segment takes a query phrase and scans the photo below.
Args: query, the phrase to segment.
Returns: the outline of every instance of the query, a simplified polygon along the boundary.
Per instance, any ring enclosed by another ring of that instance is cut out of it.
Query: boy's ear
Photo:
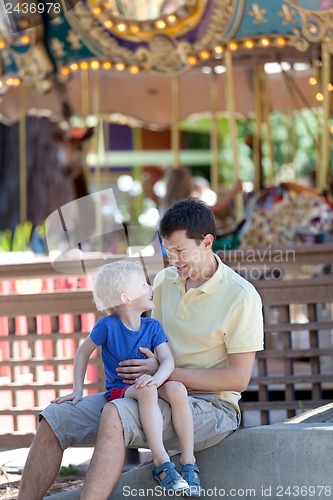
[[[130,304],[131,301],[130,300],[125,293],[122,293],[120,297],[120,300],[122,304],[126,305]]]

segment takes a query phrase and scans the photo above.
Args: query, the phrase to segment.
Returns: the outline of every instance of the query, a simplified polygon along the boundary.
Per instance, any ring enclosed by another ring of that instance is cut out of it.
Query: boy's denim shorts
[[[44,417],[57,437],[63,450],[71,446],[80,444],[88,446],[95,446],[101,412],[105,404],[112,404],[116,406],[122,422],[126,447],[135,448],[148,447],[139,418],[137,401],[129,398],[118,399],[108,403],[102,392],[84,397],[76,406],[66,402],[60,404],[52,403],[41,412],[40,417]],[[188,397],[193,416],[194,430],[195,451],[207,448],[219,442],[238,428],[240,421],[240,414],[231,404],[224,401],[211,394],[195,394],[191,393]],[[171,422],[171,410],[169,404],[160,398],[159,405],[162,413],[164,424],[163,440],[166,449],[179,451],[179,443]]]

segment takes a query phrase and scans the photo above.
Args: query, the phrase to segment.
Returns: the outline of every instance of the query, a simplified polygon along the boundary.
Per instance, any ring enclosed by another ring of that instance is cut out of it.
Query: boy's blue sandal
[[[185,479],[189,486],[189,489],[185,493],[186,496],[199,497],[202,495],[202,489],[200,485],[200,481],[199,474],[200,474],[199,469],[197,465],[189,464],[184,465],[180,464],[180,472],[183,478]]]
[[[165,462],[165,463],[153,469],[152,474],[154,478],[166,491],[180,492],[184,492],[190,487],[186,481],[175,469],[175,464],[171,462]],[[166,474],[164,478],[160,478],[160,474],[164,472]]]

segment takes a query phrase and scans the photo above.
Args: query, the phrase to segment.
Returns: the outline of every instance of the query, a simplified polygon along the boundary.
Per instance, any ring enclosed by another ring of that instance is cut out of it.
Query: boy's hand
[[[117,368],[117,372],[120,377],[122,377],[122,381],[126,384],[134,384],[137,379],[142,375],[146,374],[150,375],[154,375],[158,369],[159,365],[158,361],[155,355],[147,348],[143,348],[139,347],[140,351],[148,357],[145,359],[135,359],[125,360],[120,362]]]
[[[67,395],[56,398],[53,400],[51,400],[51,403],[55,403],[58,404],[68,401],[72,404],[75,405],[82,399],[82,393],[81,393],[77,391],[73,391],[72,393]]]
[[[155,380],[153,376],[146,374],[144,374],[142,375],[136,379],[135,383],[135,387],[138,389],[142,388],[146,386],[150,386],[154,385],[158,386],[158,384],[156,380]]]

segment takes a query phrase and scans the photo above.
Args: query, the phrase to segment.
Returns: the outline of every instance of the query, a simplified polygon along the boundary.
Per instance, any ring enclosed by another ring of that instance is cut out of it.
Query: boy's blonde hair
[[[143,272],[143,267],[139,262],[135,261],[122,260],[107,264],[100,268],[95,277],[93,288],[93,299],[98,310],[110,312],[109,310],[121,305],[120,297],[122,293],[126,292],[129,281],[131,279],[134,272]]]

